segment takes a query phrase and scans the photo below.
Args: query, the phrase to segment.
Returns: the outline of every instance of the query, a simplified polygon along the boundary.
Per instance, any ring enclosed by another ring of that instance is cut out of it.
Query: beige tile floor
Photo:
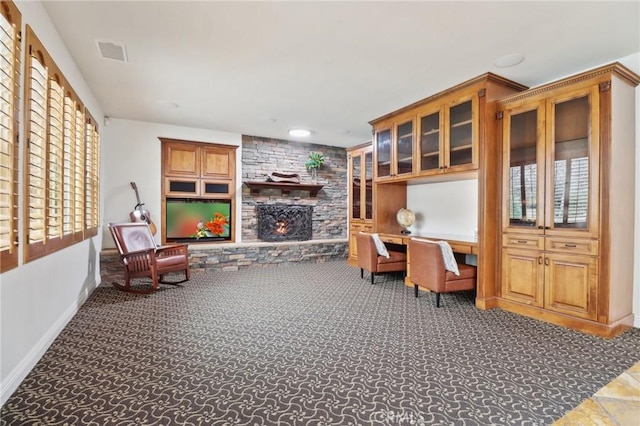
[[[572,426],[576,425],[583,426],[640,426],[640,361],[602,388],[592,396],[562,418],[553,424],[556,426]]]

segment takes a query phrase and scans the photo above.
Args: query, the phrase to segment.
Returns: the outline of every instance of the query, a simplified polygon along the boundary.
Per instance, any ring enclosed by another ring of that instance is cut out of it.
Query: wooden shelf
[[[472,120],[471,119],[463,121],[454,123],[451,124],[451,128],[456,128],[458,127],[472,124]]]
[[[261,181],[247,181],[243,183],[250,188],[252,194],[258,193],[262,190],[277,189],[281,190],[283,194],[287,194],[291,191],[309,191],[311,197],[315,197],[319,191],[325,186],[320,184],[292,183],[271,182]]]
[[[468,149],[472,149],[472,144],[468,144],[464,145],[454,147],[451,147],[450,150],[452,152],[464,150]]]
[[[423,132],[422,134],[423,136],[427,136],[437,134],[441,131],[440,130],[439,128],[437,129],[435,129]]]

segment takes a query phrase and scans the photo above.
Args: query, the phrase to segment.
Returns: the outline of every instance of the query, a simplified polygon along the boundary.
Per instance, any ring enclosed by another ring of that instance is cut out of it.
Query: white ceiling
[[[627,2],[375,2],[361,1],[287,2],[87,1],[44,1],[44,5],[106,115],[113,117],[347,147],[371,140],[371,120],[461,82],[490,71],[531,87],[640,52],[640,1]],[[126,45],[128,63],[100,58],[96,40],[104,40]],[[492,64],[499,56],[516,53],[524,54],[525,62],[512,68],[497,68]],[[298,126],[312,129],[313,135],[307,139],[288,137],[287,130]]]

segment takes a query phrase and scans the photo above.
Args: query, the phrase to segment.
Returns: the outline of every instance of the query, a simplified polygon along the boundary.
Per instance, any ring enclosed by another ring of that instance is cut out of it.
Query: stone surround
[[[256,205],[260,203],[275,204],[312,205],[314,209],[313,214],[313,240],[326,239],[347,238],[348,185],[347,180],[347,156],[344,148],[243,135],[242,146],[242,181],[264,181],[266,175],[275,172],[299,174],[303,183],[311,183],[311,174],[304,168],[310,152],[318,152],[324,154],[325,162],[318,172],[318,184],[324,185],[315,198],[311,197],[308,191],[292,191],[288,194],[284,194],[278,189],[261,190],[258,194],[252,194],[247,186],[243,184],[242,195],[242,242],[258,242],[258,233]]]

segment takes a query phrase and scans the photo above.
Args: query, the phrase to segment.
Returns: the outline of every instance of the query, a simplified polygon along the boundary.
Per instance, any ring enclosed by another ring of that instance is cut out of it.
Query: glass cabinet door
[[[365,194],[365,215],[364,219],[369,220],[373,219],[373,155],[371,151],[365,153],[364,168],[366,169],[364,170],[365,182],[363,183]]]
[[[542,227],[543,213],[539,208],[542,204],[542,197],[544,186],[544,168],[538,166],[543,159],[544,140],[538,129],[541,128],[538,124],[544,114],[537,109],[520,112],[507,113],[505,117],[506,134],[505,141],[508,148],[508,170],[505,170],[507,185],[505,189],[505,194],[508,201],[505,214],[508,213],[508,222],[504,221],[509,227],[537,229],[538,226]]]
[[[376,136],[377,169],[377,177],[387,177],[391,176],[391,130],[389,129],[377,131]]]
[[[397,125],[396,132],[397,137],[396,154],[396,175],[405,174],[409,174],[413,172],[413,120]]]
[[[351,157],[352,194],[352,219],[362,219],[361,214],[361,189],[362,185],[361,178],[361,155],[356,155]]]
[[[441,117],[440,110],[436,112],[419,118],[420,123],[420,171],[439,170],[441,166],[441,128]]]
[[[592,112],[590,94],[585,92],[579,96],[561,100],[552,100],[549,105],[549,114],[552,118],[551,135],[549,142],[548,168],[551,175],[549,193],[546,203],[550,206],[546,225],[552,229],[588,230],[591,206],[590,201],[594,183],[590,178],[592,164],[592,156],[597,155],[592,149]]]
[[[473,164],[473,103],[471,99],[451,107],[449,111],[449,166],[452,167],[469,164]]]

